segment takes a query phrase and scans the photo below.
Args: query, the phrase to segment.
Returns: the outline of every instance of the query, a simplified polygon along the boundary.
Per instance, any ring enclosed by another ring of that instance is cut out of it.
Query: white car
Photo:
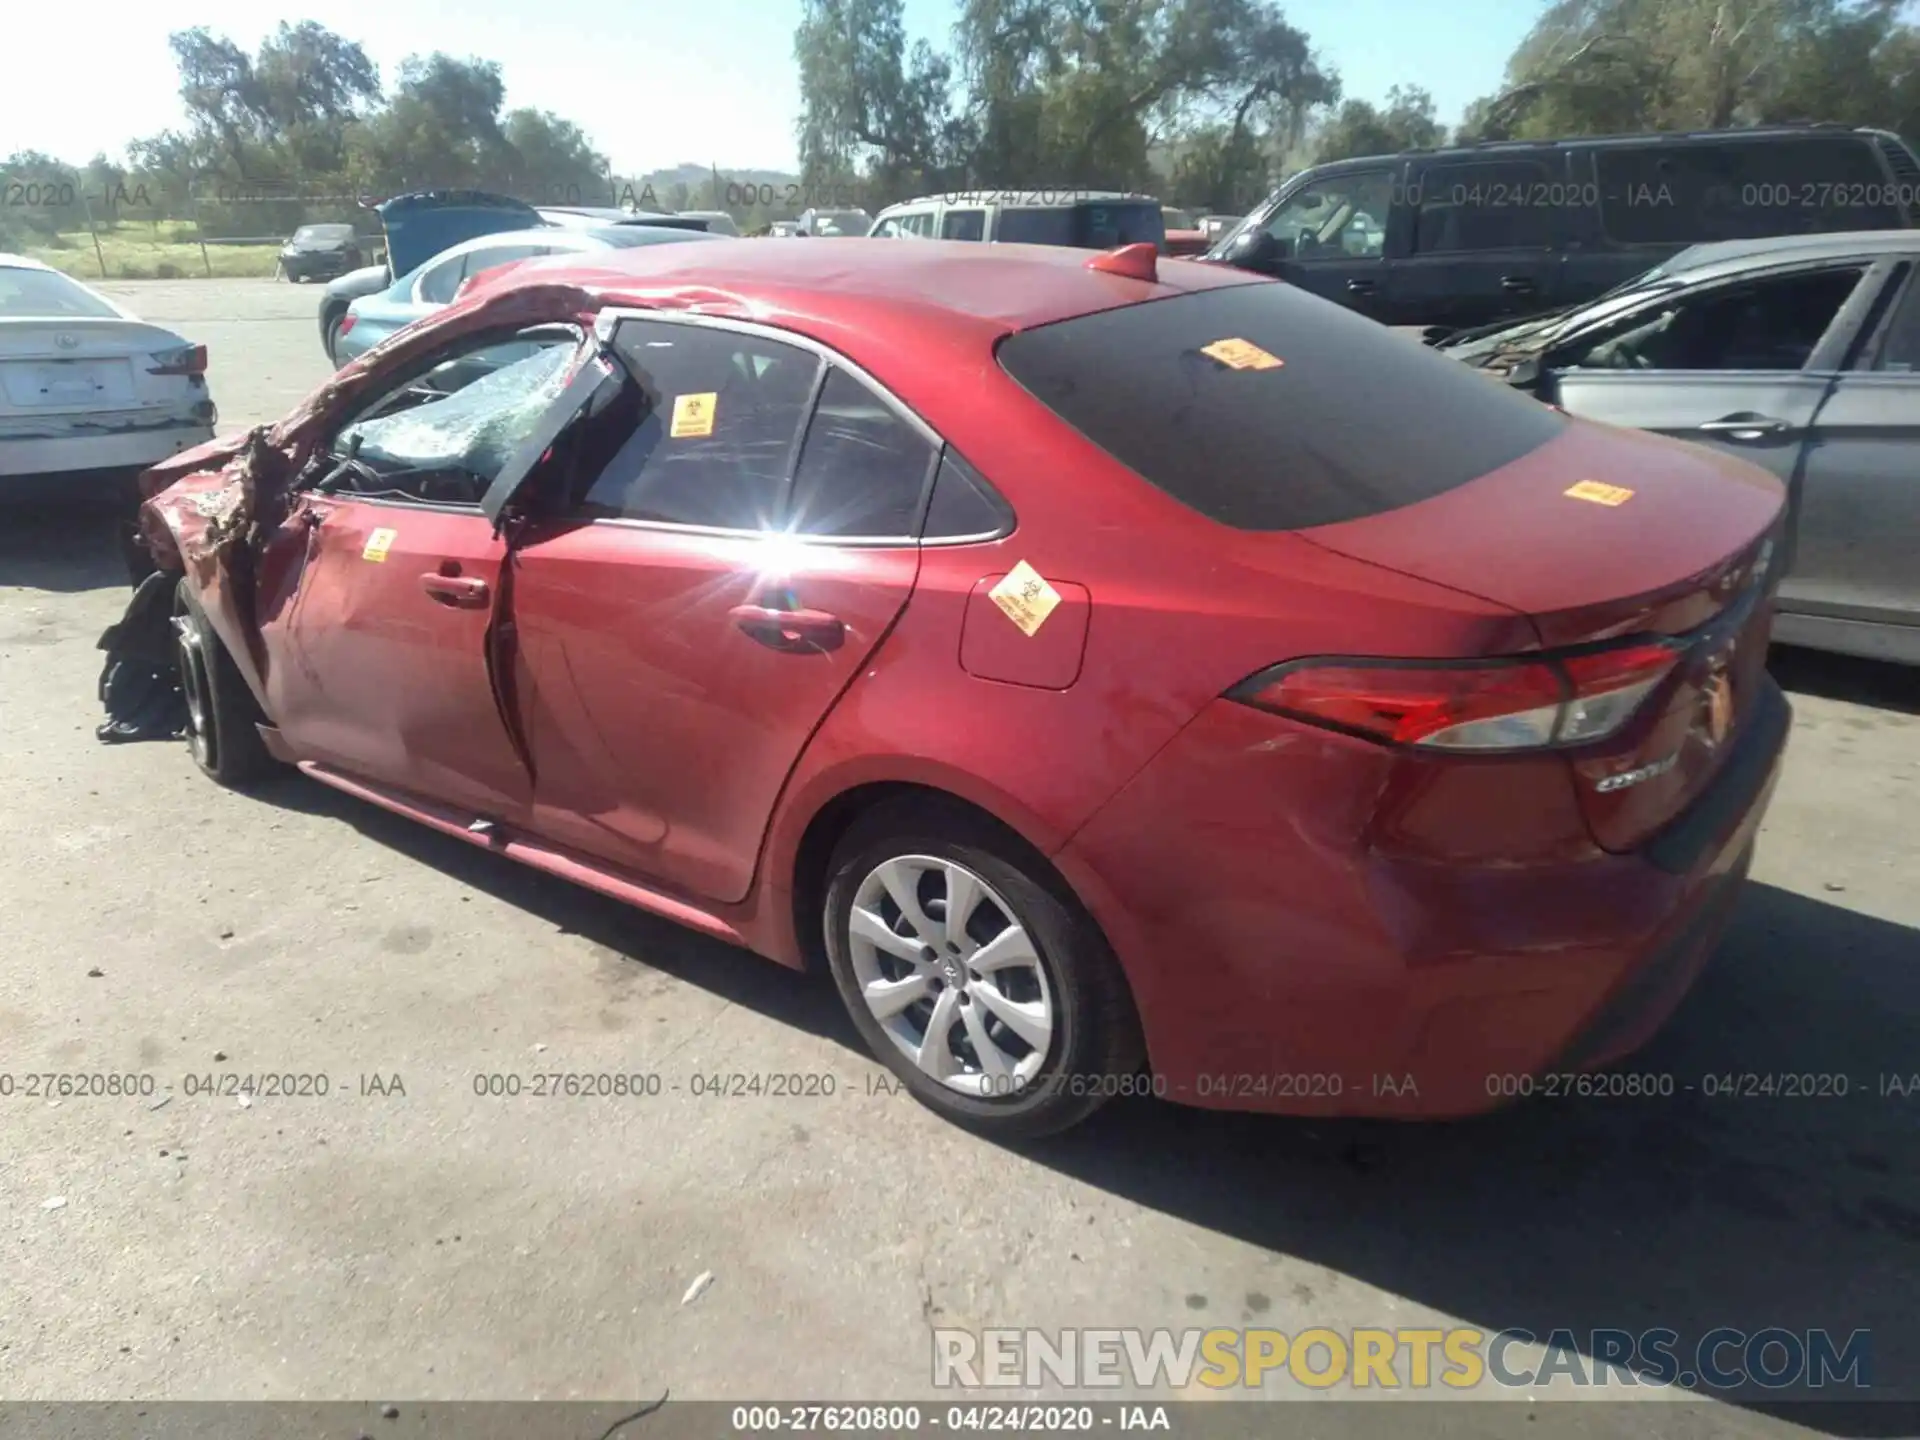
[[[206,384],[207,350],[162,327],[144,322],[121,305],[49,266],[20,256],[0,253],[0,497],[29,477],[44,478],[54,490],[80,496],[110,471],[122,482],[142,469],[213,438],[218,416]]]

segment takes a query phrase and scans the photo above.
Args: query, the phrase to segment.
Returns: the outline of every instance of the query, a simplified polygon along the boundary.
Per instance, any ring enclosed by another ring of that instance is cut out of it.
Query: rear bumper
[[[0,496],[21,483],[69,473],[144,468],[213,439],[215,431],[212,421],[178,420],[167,423],[117,430],[84,430],[71,435],[9,438],[0,433]]]
[[[1744,877],[1781,762],[1790,717],[1786,701],[1770,680],[1743,739],[1699,801],[1642,851],[1621,856],[1592,849],[1497,865],[1391,853],[1371,820],[1391,779],[1375,747],[1296,729],[1276,740],[1269,719],[1218,705],[1204,713],[1057,857],[1107,932],[1135,990],[1152,1066],[1169,1099],[1200,1107],[1308,1114],[1434,1118],[1469,1115],[1505,1105],[1536,1076],[1610,1064],[1645,1043],[1674,1011],[1717,945]]]

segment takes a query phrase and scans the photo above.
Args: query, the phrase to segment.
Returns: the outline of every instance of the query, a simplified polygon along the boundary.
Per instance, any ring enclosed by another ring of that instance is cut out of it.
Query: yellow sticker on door
[[[384,563],[392,544],[397,537],[397,531],[390,528],[379,528],[372,531],[363,550],[363,560]]]
[[[1565,496],[1612,507],[1622,505],[1635,494],[1634,489],[1612,485],[1590,479],[1580,481],[1563,492]]]
[[[675,400],[671,419],[670,434],[672,438],[696,438],[710,436],[714,426],[717,392],[702,392],[678,395]]]
[[[1236,370],[1252,369],[1259,370],[1279,368],[1285,363],[1279,358],[1242,338],[1225,338],[1202,347],[1200,352]]]
[[[1029,637],[1034,635],[1061,601],[1061,595],[1023,559],[989,591],[989,597]]]

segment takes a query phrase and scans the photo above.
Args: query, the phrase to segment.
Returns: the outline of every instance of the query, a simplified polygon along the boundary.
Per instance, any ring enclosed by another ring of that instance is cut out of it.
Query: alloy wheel
[[[849,954],[862,997],[884,1032],[921,1072],[960,1094],[989,1099],[1019,1093],[1046,1063],[1056,1024],[1055,1000],[1039,950],[1007,901],[976,872],[949,859],[908,854],[881,862],[860,882],[849,915]]]

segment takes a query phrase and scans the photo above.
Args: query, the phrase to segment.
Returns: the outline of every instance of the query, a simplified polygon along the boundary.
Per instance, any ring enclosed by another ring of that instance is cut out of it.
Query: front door
[[[1513,157],[1431,165],[1417,171],[1406,187],[1406,203],[1413,216],[1409,253],[1394,262],[1394,305],[1405,323],[1464,329],[1553,307],[1568,189],[1564,159],[1550,165],[1536,158]]]
[[[618,398],[585,419],[554,457],[551,512],[528,519],[513,550],[514,688],[535,770],[533,827],[542,835],[693,896],[729,902],[747,895],[773,807],[804,747],[906,605],[918,572],[917,517],[937,452],[933,438],[855,374],[763,329],[630,317],[613,328],[612,345],[631,381]]]
[[[458,345],[432,370],[375,395],[341,420],[319,465],[263,559],[262,637],[268,651],[268,697],[283,734],[299,752],[349,774],[492,818],[523,814],[531,800],[529,775],[502,716],[492,654],[506,550],[478,502],[519,441],[555,402],[579,341],[547,342],[530,355],[524,338]],[[488,355],[521,357],[489,371]]]
[[[1393,211],[1397,165],[1339,172],[1305,184],[1281,202],[1263,226],[1276,243],[1272,259],[1254,267],[1377,320],[1391,322],[1395,310],[1386,256],[1387,227]]]

